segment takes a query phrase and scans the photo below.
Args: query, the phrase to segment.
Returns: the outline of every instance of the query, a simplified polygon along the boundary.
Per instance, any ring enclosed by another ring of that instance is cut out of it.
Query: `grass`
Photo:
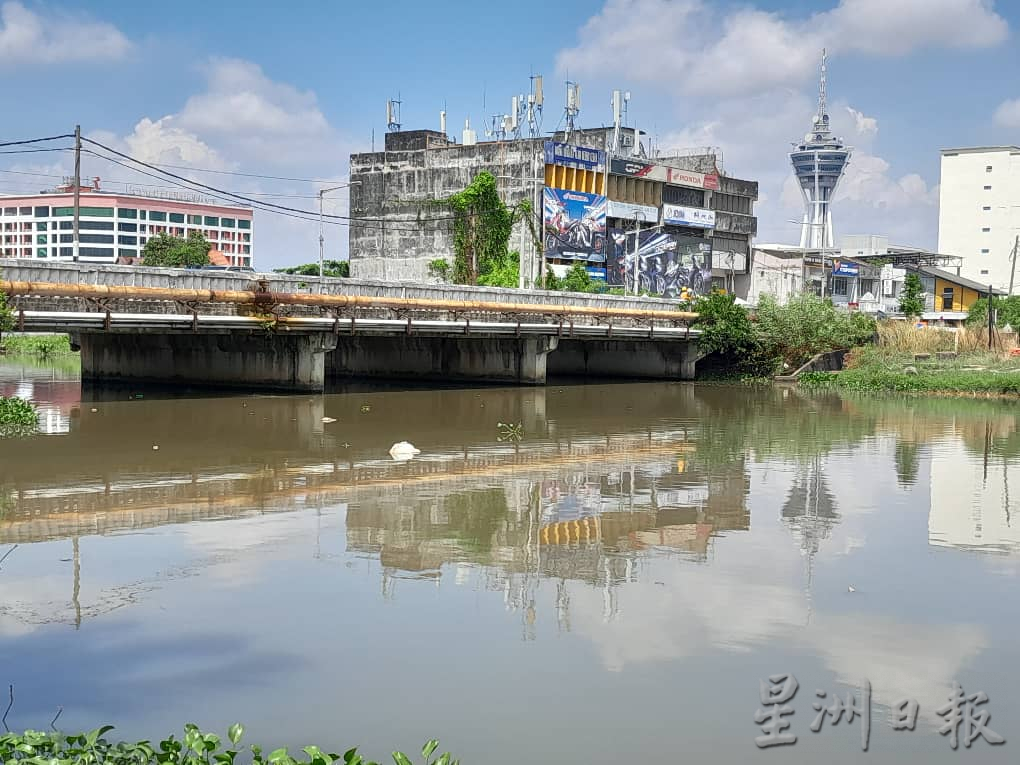
[[[36,355],[45,357],[58,354],[71,354],[70,340],[67,335],[51,334],[5,334],[0,341],[0,348],[6,353],[14,355]]]

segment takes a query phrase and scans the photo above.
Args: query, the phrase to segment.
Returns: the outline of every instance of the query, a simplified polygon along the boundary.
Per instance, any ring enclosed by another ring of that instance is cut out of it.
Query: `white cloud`
[[[847,105],[846,110],[854,120],[855,127],[855,131],[858,136],[865,136],[872,137],[878,134],[878,123],[876,118],[866,116],[861,112]]]
[[[0,66],[19,64],[46,64],[120,59],[130,50],[131,44],[117,28],[110,24],[90,20],[78,14],[71,15],[66,13],[45,17],[12,0],[0,6]]]
[[[986,0],[843,0],[833,9],[796,19],[752,8],[741,8],[728,14],[718,13],[706,0],[607,0],[601,11],[580,28],[578,46],[560,52],[558,67],[574,76],[608,74],[632,80],[668,83],[673,89],[686,94],[746,95],[768,88],[796,86],[816,72],[818,50],[826,46],[835,54],[854,52],[877,56],[900,56],[928,47],[967,48],[988,47],[1002,42],[1008,35],[1008,24]]]
[[[348,157],[354,145],[330,124],[320,109],[315,94],[269,78],[257,64],[239,59],[214,59],[205,64],[206,85],[202,91],[189,97],[179,111],[159,117],[143,117],[126,136],[105,131],[92,133],[88,137],[147,163],[188,167],[169,171],[220,189],[317,214],[314,196],[320,184],[205,173],[198,169],[314,179],[341,180],[347,176]],[[316,261],[318,256],[318,220],[307,221],[256,209],[254,253],[258,269]],[[83,173],[111,180],[129,180],[139,185],[174,185],[173,179],[155,179],[133,174],[128,169],[89,157],[84,164]],[[326,257],[336,258],[346,256],[348,237],[347,226],[326,226]],[[323,209],[330,214],[347,215],[346,189],[329,194]],[[105,183],[112,191],[121,187]],[[212,197],[212,192],[194,191]]]
[[[1020,128],[1020,99],[1006,100],[996,110],[994,118],[997,124],[1003,127],[1010,128]]]

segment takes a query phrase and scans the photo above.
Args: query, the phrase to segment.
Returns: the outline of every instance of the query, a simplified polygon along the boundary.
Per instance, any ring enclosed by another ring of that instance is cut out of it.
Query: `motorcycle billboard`
[[[544,226],[544,246],[546,258],[598,262],[604,262],[606,255],[606,219],[607,201],[605,196],[545,187],[543,220]]]
[[[608,231],[607,283],[612,286],[622,286],[629,295],[635,293],[635,275],[638,292],[666,298],[679,298],[684,288],[696,295],[706,295],[711,288],[712,270],[712,253],[710,240],[648,229],[640,231],[613,228]],[[635,254],[635,235],[639,238]]]

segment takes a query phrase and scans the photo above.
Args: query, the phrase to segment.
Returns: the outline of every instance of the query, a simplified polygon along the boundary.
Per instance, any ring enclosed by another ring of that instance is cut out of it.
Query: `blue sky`
[[[478,130],[489,115],[508,110],[511,95],[527,91],[530,72],[546,77],[546,130],[557,126],[567,75],[583,83],[583,125],[608,123],[612,88],[631,89],[631,121],[651,132],[662,149],[720,146],[728,174],[761,181],[760,241],[794,241],[800,203],[785,154],[807,128],[814,107],[819,48],[830,50],[829,94],[833,122],[856,151],[833,212],[837,233],[885,233],[898,242],[934,247],[937,239],[938,149],[951,145],[1020,143],[1020,48],[1016,45],[1020,3],[988,0],[770,0],[735,3],[701,0],[566,0],[553,4],[523,0],[509,7],[470,3],[425,4],[420,2],[334,3],[294,0],[286,5],[215,2],[137,3],[124,0],[78,3],[0,0],[0,73],[6,94],[0,141],[67,132],[79,121],[85,133],[144,160],[202,168],[303,178],[344,179],[349,152],[369,149],[373,128],[381,146],[387,98],[401,94],[405,128],[438,128],[438,111],[446,105],[450,133],[458,133],[467,117]],[[258,213],[256,247],[259,266],[309,261],[317,257],[317,225]],[[71,167],[66,156],[0,155],[0,192],[36,191]],[[285,195],[276,202],[313,209],[315,184],[189,173],[235,191]],[[83,171],[103,177],[112,190],[118,181],[157,182],[88,157]],[[326,246],[334,257],[346,253],[346,228],[329,229]],[[346,212],[344,193],[337,192],[332,211]]]

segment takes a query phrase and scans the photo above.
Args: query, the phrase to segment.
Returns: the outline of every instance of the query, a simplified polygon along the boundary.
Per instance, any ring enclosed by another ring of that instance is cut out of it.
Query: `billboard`
[[[600,263],[604,263],[606,258],[606,218],[607,202],[606,197],[589,193],[550,188],[544,188],[543,205],[544,248],[546,257]]]
[[[843,262],[839,260],[834,260],[832,274],[838,277],[855,277],[859,276],[859,266],[856,264]]]
[[[613,174],[622,175],[677,185],[708,189],[713,190],[719,188],[719,179],[717,174],[706,174],[647,162],[640,159],[626,159],[614,158],[611,162],[610,169]]]
[[[563,143],[550,141],[544,142],[545,164],[550,165],[558,165],[593,171],[599,171],[604,168],[606,156],[602,150]]]
[[[700,228],[710,229],[715,227],[715,212],[707,209],[686,207],[673,204],[663,204],[663,219],[664,223]]]
[[[612,200],[608,200],[608,204],[607,215],[610,217],[631,220],[639,220],[646,223],[655,224],[659,223],[659,211],[657,207],[624,202]]]
[[[637,232],[614,228],[609,230],[609,247],[607,255],[607,283],[612,286],[623,286],[628,293],[634,293],[635,271],[638,291],[666,298],[678,298],[685,287],[697,295],[704,295],[711,289],[712,267],[711,240],[690,236],[683,236],[652,229]],[[634,236],[638,237],[636,255]]]

